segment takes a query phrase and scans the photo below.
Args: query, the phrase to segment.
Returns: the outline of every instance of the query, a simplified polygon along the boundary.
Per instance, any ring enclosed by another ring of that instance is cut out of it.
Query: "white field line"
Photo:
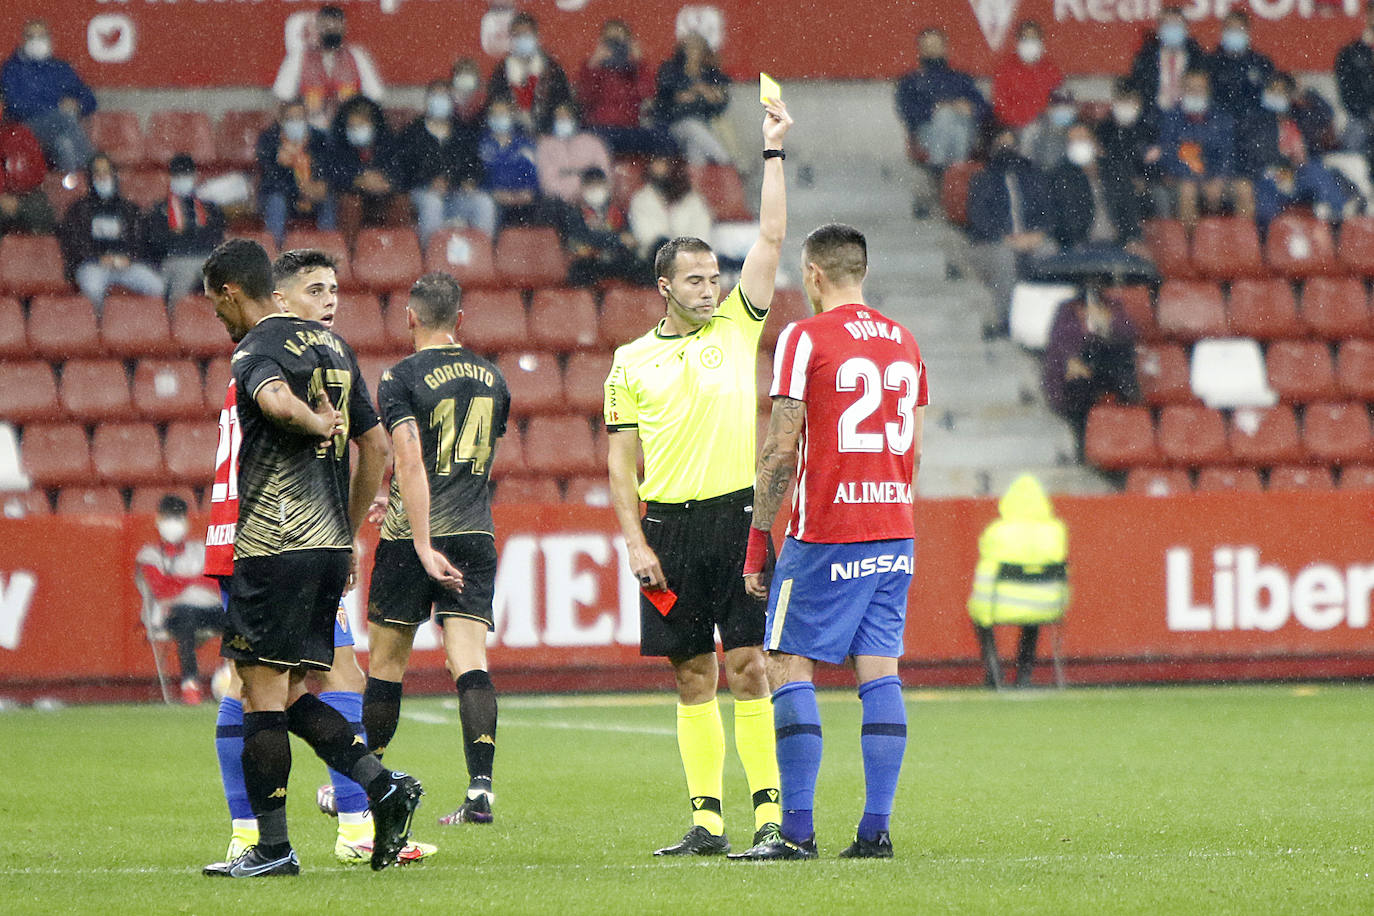
[[[676,729],[656,726],[638,726],[607,723],[559,721],[533,721],[516,718],[504,717],[499,722],[500,727],[531,727],[561,730],[577,730],[663,736],[676,736]],[[436,725],[458,725],[458,719],[424,712],[403,712],[402,717],[425,724]]]

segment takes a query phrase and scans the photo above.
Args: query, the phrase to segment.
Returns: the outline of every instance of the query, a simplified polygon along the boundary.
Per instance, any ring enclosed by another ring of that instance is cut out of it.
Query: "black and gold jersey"
[[[237,410],[242,433],[237,481],[240,504],[235,540],[235,558],[271,556],[290,551],[328,548],[351,549],[352,539],[348,508],[350,474],[348,440],[363,435],[379,422],[353,352],[344,341],[318,323],[279,313],[260,321],[235,348],[231,364],[237,391]],[[313,405],[324,395],[344,414],[344,431],[327,444],[277,425],[266,416],[257,402],[258,392],[275,380],[283,381],[296,396]]]
[[[401,423],[413,422],[417,424],[429,484],[431,536],[436,538],[471,533],[493,533],[489,480],[497,439],[505,434],[510,406],[508,384],[494,365],[459,345],[443,345],[421,349],[384,373],[378,391],[379,404],[386,427],[392,434]],[[399,482],[394,476],[380,537],[389,540],[409,539],[412,532],[401,501]]]

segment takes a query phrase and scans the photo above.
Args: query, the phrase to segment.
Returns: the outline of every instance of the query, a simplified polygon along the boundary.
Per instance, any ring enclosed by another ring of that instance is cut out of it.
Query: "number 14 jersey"
[[[397,427],[408,420],[416,423],[429,484],[431,536],[435,538],[477,532],[493,533],[489,481],[496,440],[505,433],[511,403],[507,383],[493,364],[457,344],[423,348],[383,373],[377,392],[384,425],[394,437]],[[387,510],[380,537],[391,541],[411,538],[411,529],[402,504],[398,477],[393,476]]]
[[[837,543],[914,538],[913,479],[915,464],[916,409],[929,403],[926,373],[917,343],[909,330],[869,307],[851,303],[786,326],[776,347],[771,395],[806,402],[805,422],[799,443],[798,474],[787,535],[806,542]]]

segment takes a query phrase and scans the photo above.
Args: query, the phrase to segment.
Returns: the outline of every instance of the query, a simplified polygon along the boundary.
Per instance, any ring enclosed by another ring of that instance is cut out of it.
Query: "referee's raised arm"
[[[770,307],[786,229],[787,216],[785,183],[783,167],[783,139],[793,122],[783,103],[777,99],[767,103],[763,127],[764,143],[764,165],[759,217],[759,235],[747,255],[742,268],[739,283],[747,299],[757,311],[765,311]]]

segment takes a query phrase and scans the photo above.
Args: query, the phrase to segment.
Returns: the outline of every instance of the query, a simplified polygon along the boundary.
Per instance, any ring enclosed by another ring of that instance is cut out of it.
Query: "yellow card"
[[[770,101],[781,101],[781,88],[778,82],[765,73],[760,72],[760,102],[766,104]]]

